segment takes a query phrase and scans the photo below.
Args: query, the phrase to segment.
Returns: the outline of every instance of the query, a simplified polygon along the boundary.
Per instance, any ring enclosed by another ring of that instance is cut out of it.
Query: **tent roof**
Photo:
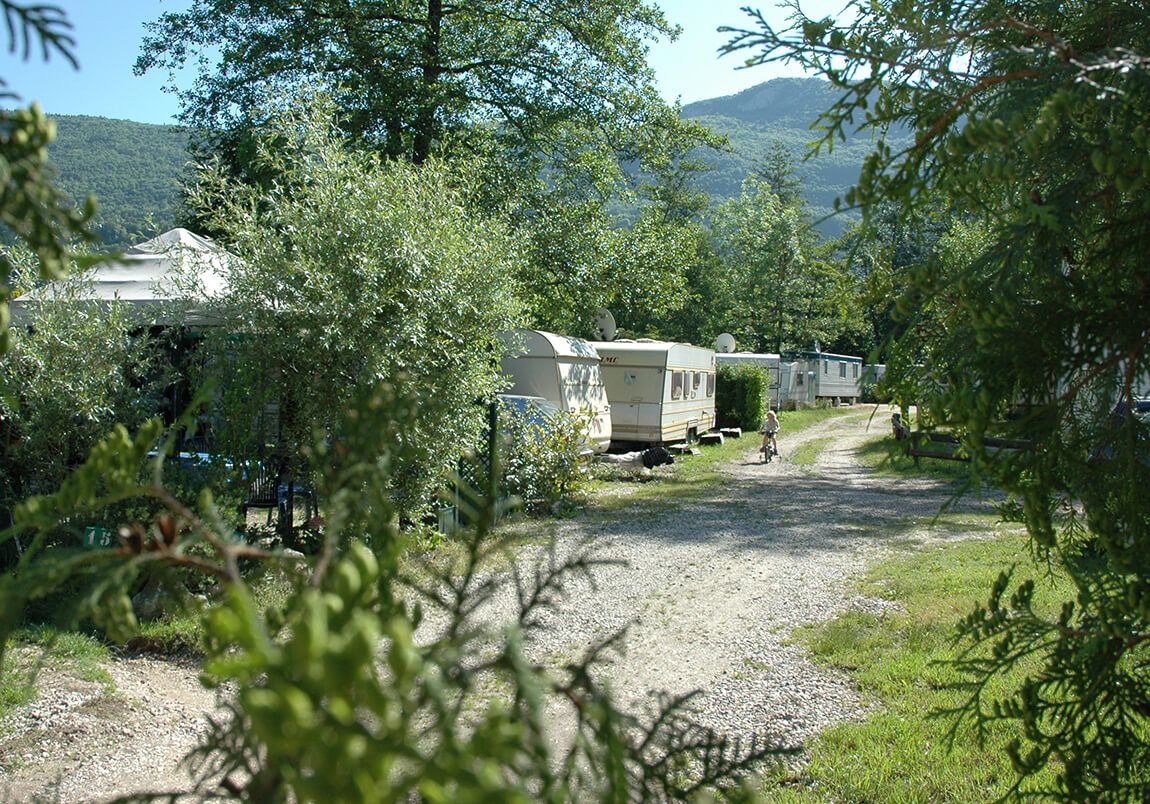
[[[228,264],[234,257],[209,239],[182,228],[177,228],[132,247],[115,259],[101,263],[78,279],[89,284],[83,295],[99,301],[119,300],[138,308],[156,306],[174,299],[220,295],[226,290]],[[57,296],[66,282],[77,281],[73,278],[49,284],[33,290],[12,302],[13,319],[27,321],[32,317],[34,308],[42,301]],[[156,318],[155,314],[140,310],[144,317]]]

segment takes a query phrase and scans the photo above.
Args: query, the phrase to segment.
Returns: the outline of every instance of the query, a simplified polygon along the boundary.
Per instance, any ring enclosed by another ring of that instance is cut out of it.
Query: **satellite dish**
[[[716,339],[716,351],[725,354],[734,352],[736,346],[736,342],[734,336],[725,332],[718,335]]]
[[[617,327],[614,317],[610,311],[604,308],[599,308],[596,310],[597,322],[597,329],[600,340],[607,341],[611,341],[616,337],[617,331]]]

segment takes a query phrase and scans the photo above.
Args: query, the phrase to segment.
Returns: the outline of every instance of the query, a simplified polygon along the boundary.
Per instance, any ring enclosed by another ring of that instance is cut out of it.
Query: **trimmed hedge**
[[[717,370],[716,414],[720,427],[739,427],[745,430],[758,430],[768,408],[767,395],[770,383],[770,375],[763,367],[753,365],[720,365]]]

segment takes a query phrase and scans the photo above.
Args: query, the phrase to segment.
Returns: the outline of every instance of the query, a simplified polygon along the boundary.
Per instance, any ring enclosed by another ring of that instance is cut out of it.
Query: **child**
[[[779,429],[779,423],[776,415],[773,410],[768,410],[759,431],[763,434],[763,444],[760,450],[764,455],[764,460],[768,459],[768,447],[771,451],[770,455],[778,455],[776,436]]]

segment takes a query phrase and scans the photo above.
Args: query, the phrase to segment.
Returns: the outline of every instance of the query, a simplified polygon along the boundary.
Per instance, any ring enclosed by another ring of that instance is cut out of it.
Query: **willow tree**
[[[973,612],[962,628],[975,644],[960,666],[971,674],[970,700],[961,713],[980,727],[1001,719],[1019,723],[1022,736],[1009,750],[1022,779],[1052,765],[1058,777],[1050,795],[1067,800],[1146,800],[1150,791],[1150,520],[1150,430],[1134,410],[1150,388],[1150,271],[1145,244],[1150,236],[1150,21],[1144,3],[1127,0],[1069,3],[1050,0],[903,0],[885,5],[851,1],[839,22],[796,15],[789,30],[775,31],[757,14],[749,30],[734,32],[731,49],[751,48],[751,63],[790,59],[820,72],[842,89],[841,99],[823,115],[827,146],[851,127],[876,131],[876,146],[847,200],[870,216],[886,202],[910,211],[929,191],[954,209],[957,225],[944,248],[932,250],[908,270],[909,290],[896,302],[907,328],[896,344],[898,395],[920,401],[924,420],[960,435],[979,472],[1014,495],[1006,513],[1025,522],[1037,552],[1071,578],[1077,594],[1053,614],[1035,610],[1032,582],[999,578],[988,604]],[[984,682],[1025,657],[1037,657],[1039,665],[1006,700],[990,700]],[[1013,452],[992,452],[986,437],[1005,436],[1029,447]],[[911,146],[893,148],[884,136],[891,126],[914,133]]]

